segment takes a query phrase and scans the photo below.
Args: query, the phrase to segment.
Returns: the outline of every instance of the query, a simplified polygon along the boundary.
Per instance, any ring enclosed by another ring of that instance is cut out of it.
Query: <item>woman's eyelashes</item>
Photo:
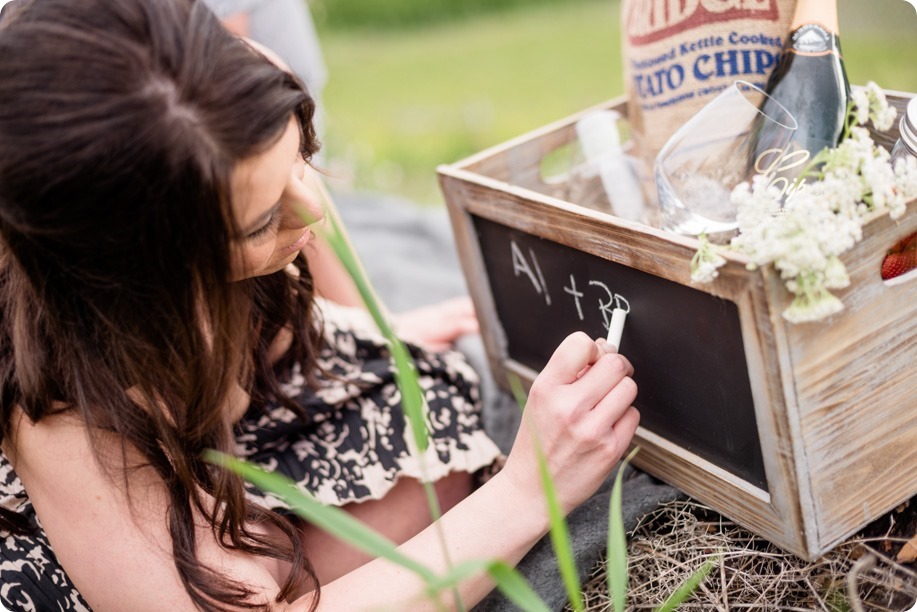
[[[267,235],[275,230],[281,218],[281,207],[278,205],[273,208],[269,220],[261,227],[245,236],[247,240],[256,241],[265,238]]]

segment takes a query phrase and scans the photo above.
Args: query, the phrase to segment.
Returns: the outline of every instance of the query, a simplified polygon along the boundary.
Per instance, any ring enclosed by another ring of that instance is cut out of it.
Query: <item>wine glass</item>
[[[768,158],[779,158],[785,153],[798,126],[794,117],[781,105],[759,88],[745,81],[736,81],[706,105],[673,134],[657,156],[655,162],[655,176],[664,229],[685,235],[698,235],[704,232],[713,242],[725,242],[732,236],[737,226],[735,206],[730,202],[730,194],[736,185],[751,178],[756,172],[756,161]]]

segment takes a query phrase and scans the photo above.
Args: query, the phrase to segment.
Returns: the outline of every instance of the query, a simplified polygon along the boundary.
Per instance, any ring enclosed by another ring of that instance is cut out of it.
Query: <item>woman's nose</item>
[[[305,185],[298,176],[293,175],[288,183],[284,199],[286,212],[284,224],[287,228],[301,228],[321,220],[323,216],[323,207],[320,195]]]

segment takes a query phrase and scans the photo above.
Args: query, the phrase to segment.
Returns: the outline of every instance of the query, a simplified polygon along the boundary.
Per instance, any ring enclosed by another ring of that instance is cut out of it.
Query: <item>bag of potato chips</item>
[[[763,88],[774,66],[795,7],[795,0],[622,0],[622,36],[625,90],[628,98],[628,114],[638,155],[644,165],[644,185],[648,196],[655,200],[655,188],[652,184],[653,159],[671,135],[703,106],[736,80],[745,80]]]

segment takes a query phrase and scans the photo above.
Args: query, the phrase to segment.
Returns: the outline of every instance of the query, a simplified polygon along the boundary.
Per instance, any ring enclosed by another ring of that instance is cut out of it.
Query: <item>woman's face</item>
[[[283,268],[293,260],[313,236],[308,224],[322,219],[323,214],[319,198],[303,183],[307,166],[300,153],[301,137],[299,125],[295,117],[291,117],[281,138],[265,151],[240,162],[232,172],[231,183],[233,205],[240,234],[234,241],[234,280],[270,274]]]

